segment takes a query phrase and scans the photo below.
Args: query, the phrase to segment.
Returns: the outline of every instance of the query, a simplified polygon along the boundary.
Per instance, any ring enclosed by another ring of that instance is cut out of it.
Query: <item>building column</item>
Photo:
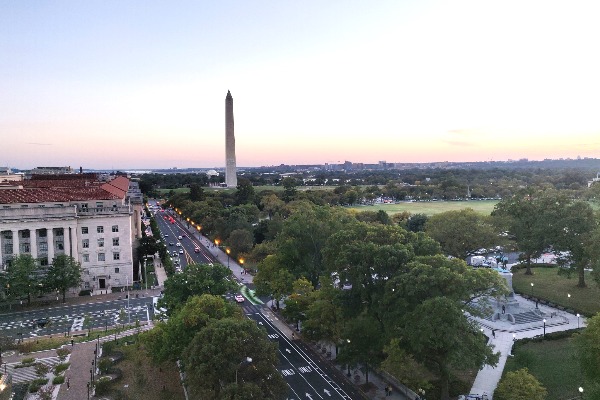
[[[19,243],[18,230],[11,230],[12,232],[13,251],[13,255],[18,255],[20,254],[19,247]]]
[[[64,227],[63,230],[64,250],[64,254],[68,256],[72,256],[71,250],[70,247],[70,228],[68,227]]]
[[[48,255],[48,264],[52,264],[54,257],[54,241],[53,228],[48,228],[47,231],[47,235]]]
[[[38,255],[37,242],[37,230],[38,229],[34,228],[29,230],[30,232],[29,238],[30,240],[30,253],[32,257],[32,258],[37,259]]]

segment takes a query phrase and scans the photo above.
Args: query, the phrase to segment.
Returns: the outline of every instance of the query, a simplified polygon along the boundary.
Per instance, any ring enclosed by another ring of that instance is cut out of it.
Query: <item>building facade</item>
[[[29,254],[39,261],[41,266],[51,265],[54,258],[62,254],[68,255],[80,262],[83,270],[81,288],[85,289],[106,291],[132,283],[133,271],[132,245],[135,235],[133,228],[136,224],[132,222],[134,213],[125,191],[115,189],[129,186],[129,179],[121,177],[109,187],[110,183],[103,183],[86,179],[76,179],[24,181],[13,187],[5,186],[0,190],[0,264],[4,270],[14,257],[21,254]]]

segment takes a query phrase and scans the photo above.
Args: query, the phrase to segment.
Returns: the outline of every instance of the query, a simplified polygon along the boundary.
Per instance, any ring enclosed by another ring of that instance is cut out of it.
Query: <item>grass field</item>
[[[514,357],[509,357],[505,366],[504,373],[527,367],[530,373],[538,379],[547,390],[548,394],[546,400],[560,400],[578,398],[578,388],[581,383],[581,374],[576,355],[574,343],[571,338],[549,340],[538,342],[530,342],[516,348],[514,352]]]
[[[447,211],[460,210],[467,208],[471,208],[482,215],[490,215],[498,201],[494,200],[486,200],[482,201],[446,201],[424,202],[404,202],[396,204],[382,204],[371,206],[354,206],[348,208],[358,211],[376,211],[383,210],[392,215],[401,212],[406,211],[412,214],[424,214],[429,216]]]
[[[576,286],[578,282],[577,276],[573,275],[569,278],[558,275],[558,267],[553,268],[533,268],[534,275],[525,275],[525,269],[515,271],[513,277],[513,289],[517,292],[528,295],[532,295],[531,284],[533,282],[533,296],[544,299],[556,304],[561,305],[578,313],[590,316],[600,312],[600,289],[587,271],[586,273],[587,288],[579,288]]]

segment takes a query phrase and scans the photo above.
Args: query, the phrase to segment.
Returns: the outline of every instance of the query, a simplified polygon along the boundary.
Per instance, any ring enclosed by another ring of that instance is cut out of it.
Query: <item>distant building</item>
[[[67,254],[82,264],[83,273],[81,289],[103,290],[122,287],[133,281],[133,243],[141,234],[141,194],[136,184],[132,185],[128,178],[119,176],[104,184],[90,174],[74,174],[69,176],[49,176],[45,179],[38,178],[15,183],[12,187],[4,186],[0,189],[0,264],[4,270],[14,257],[20,254],[30,254],[43,266],[49,266],[57,255]]]
[[[55,175],[72,174],[74,173],[73,169],[70,166],[66,167],[37,167],[28,172],[31,175]]]
[[[23,180],[24,174],[20,173],[13,173],[11,169],[7,167],[0,167],[0,186],[4,183],[19,181]]]
[[[600,173],[597,173],[597,174],[596,178],[594,178],[590,181],[588,181],[588,187],[590,187],[595,183],[600,182]]]

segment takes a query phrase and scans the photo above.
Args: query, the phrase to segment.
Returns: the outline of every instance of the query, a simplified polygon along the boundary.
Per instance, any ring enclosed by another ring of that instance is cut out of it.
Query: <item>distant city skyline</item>
[[[600,120],[596,116],[600,86],[600,57],[594,51],[600,27],[595,20],[600,11],[598,2],[521,1],[497,2],[475,0],[439,1],[365,1],[247,2],[232,0],[218,3],[187,1],[170,4],[154,1],[124,3],[119,1],[83,2],[65,0],[54,2],[4,2],[0,4],[0,52],[6,55],[0,61],[0,165],[23,169],[67,165],[89,169],[223,167],[223,95],[229,88],[236,96],[236,156],[238,166],[342,163],[346,160],[365,163],[390,162],[496,161],[525,158],[533,160],[600,156]]]

